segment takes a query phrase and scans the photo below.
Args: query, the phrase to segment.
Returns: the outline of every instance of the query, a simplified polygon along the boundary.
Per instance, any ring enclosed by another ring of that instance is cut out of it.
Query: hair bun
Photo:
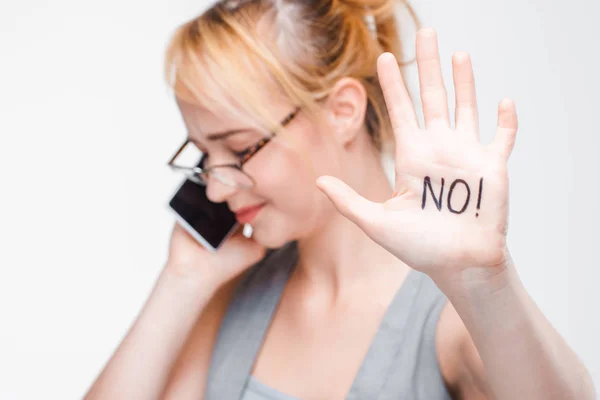
[[[367,14],[373,13],[378,15],[389,10],[394,8],[401,1],[397,0],[336,0],[347,8],[360,13]]]

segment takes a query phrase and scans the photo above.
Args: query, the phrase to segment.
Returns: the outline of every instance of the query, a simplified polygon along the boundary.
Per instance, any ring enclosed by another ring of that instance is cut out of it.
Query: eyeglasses
[[[243,171],[242,166],[277,135],[273,131],[269,135],[259,141],[248,149],[244,151],[243,155],[237,163],[224,164],[205,167],[204,164],[206,160],[207,154],[203,153],[196,155],[192,163],[193,166],[185,166],[178,162],[184,152],[190,146],[199,151],[194,143],[188,138],[177,151],[167,164],[172,170],[184,173],[187,179],[195,183],[202,185],[206,185],[211,176],[221,183],[236,188],[253,188],[255,184],[255,180]],[[280,125],[284,127],[290,123],[296,116],[300,110],[299,106],[281,121]]]

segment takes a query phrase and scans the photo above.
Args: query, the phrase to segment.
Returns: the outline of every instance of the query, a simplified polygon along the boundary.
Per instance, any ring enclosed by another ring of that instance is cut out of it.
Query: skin
[[[207,187],[210,200],[226,202],[233,211],[252,204],[266,204],[255,220],[252,240],[236,235],[215,256],[204,252],[178,225],[174,228],[169,258],[161,277],[134,325],[85,398],[144,398],[201,399],[215,336],[240,274],[264,254],[264,249],[298,239],[301,259],[288,283],[252,372],[260,380],[294,397],[312,399],[344,399],[384,313],[411,267],[428,274],[450,300],[441,314],[435,337],[441,372],[454,398],[477,399],[595,399],[588,372],[531,300],[521,284],[506,244],[508,199],[507,161],[518,129],[514,105],[508,99],[500,103],[498,132],[493,143],[485,147],[478,142],[477,110],[472,69],[468,55],[458,52],[452,57],[456,98],[456,130],[450,129],[446,92],[442,79],[435,32],[426,28],[417,35],[417,55],[426,128],[420,129],[393,56],[384,53],[378,61],[378,71],[394,127],[396,142],[396,186],[391,188],[364,127],[366,96],[361,84],[350,78],[341,79],[323,105],[317,120],[300,113],[287,129],[253,157],[243,169],[258,182],[254,189],[232,189],[212,180]],[[259,133],[243,132],[221,141],[208,141],[208,134],[241,127],[224,114],[212,113],[178,101],[191,137],[210,154],[210,164],[232,162],[231,153],[256,143]],[[474,189],[483,175],[485,184],[479,218],[470,213],[457,215],[431,206],[421,209],[422,181],[427,174],[438,192],[440,176],[450,181],[461,177]],[[279,99],[269,104],[274,113],[282,118],[295,106]],[[151,329],[159,323],[162,330]]]

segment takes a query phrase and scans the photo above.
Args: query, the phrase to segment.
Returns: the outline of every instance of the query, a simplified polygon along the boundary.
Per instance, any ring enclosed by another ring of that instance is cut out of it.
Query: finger
[[[383,93],[397,143],[398,143],[401,135],[407,132],[418,128],[418,124],[413,105],[407,90],[399,68],[398,63],[394,55],[390,53],[384,53],[379,56],[377,63],[378,76]]]
[[[235,265],[246,266],[255,263],[264,257],[266,253],[266,248],[252,239],[246,238],[240,233],[236,233],[229,238],[223,245],[217,256],[224,265],[228,265],[235,266]]]
[[[421,97],[425,126],[427,128],[434,126],[449,127],[449,120],[447,99],[447,95],[443,80],[436,33],[434,29],[422,29],[417,33],[416,48],[416,54],[420,84]]]
[[[499,103],[498,110],[498,125],[497,132],[492,145],[505,159],[508,159],[514,147],[518,125],[515,103],[511,100],[506,98]]]
[[[340,213],[360,227],[363,231],[368,232],[382,219],[383,208],[381,204],[370,201],[361,196],[346,184],[337,178],[329,176],[322,176],[317,179],[317,185],[327,196]]]
[[[452,56],[453,72],[453,76],[455,91],[455,128],[473,135],[477,139],[479,139],[478,126],[479,125],[474,76],[470,56],[464,52],[457,52]]]

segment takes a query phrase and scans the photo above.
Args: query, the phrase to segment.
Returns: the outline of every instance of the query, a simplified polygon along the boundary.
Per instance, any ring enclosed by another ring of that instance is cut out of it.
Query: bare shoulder
[[[441,313],[436,332],[436,343],[439,365],[446,384],[450,392],[459,398],[478,399],[487,399],[485,392],[486,381],[483,363],[467,329],[452,304],[448,302]]]
[[[232,298],[233,292],[242,276],[238,276],[221,287],[211,299],[199,317],[171,372],[162,398],[182,400],[189,399],[202,399],[204,393],[208,369],[217,334],[223,317]]]

